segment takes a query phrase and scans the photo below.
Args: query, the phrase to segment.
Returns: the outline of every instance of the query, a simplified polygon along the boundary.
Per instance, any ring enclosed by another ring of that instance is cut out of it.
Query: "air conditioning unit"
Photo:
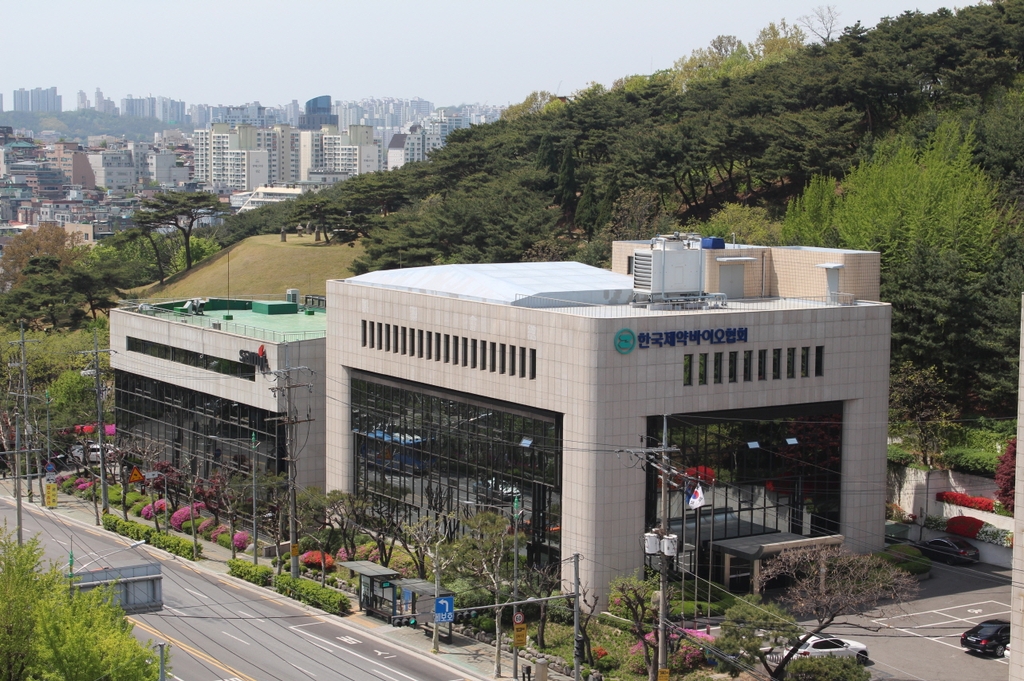
[[[290,303],[298,304],[300,301],[300,293],[299,289],[286,289],[286,301]]]
[[[652,300],[661,300],[694,296],[700,296],[704,291],[704,256],[700,236],[693,234],[677,235],[658,236],[651,240],[651,248],[635,251],[633,264],[634,292],[648,297]]]

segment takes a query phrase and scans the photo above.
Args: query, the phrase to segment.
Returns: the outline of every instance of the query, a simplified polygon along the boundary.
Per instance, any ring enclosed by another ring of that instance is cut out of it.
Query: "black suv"
[[[1010,622],[999,619],[993,619],[984,621],[961,635],[961,647],[977,652],[991,654],[997,657],[1003,657],[1010,640]]]

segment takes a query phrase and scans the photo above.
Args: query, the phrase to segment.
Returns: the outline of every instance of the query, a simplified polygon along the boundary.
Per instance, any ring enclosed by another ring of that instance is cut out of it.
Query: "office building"
[[[216,471],[250,474],[255,471],[286,474],[288,465],[286,416],[300,414],[302,422],[294,426],[296,473],[299,486],[324,486],[324,407],[322,383],[324,379],[325,315],[322,308],[298,304],[298,293],[290,300],[211,299],[157,303],[127,302],[110,314],[111,365],[115,376],[115,408],[118,436],[153,443],[160,448],[159,458],[207,479]],[[302,385],[302,389],[286,390],[282,385]],[[253,452],[252,437],[258,445]]]
[[[426,513],[456,518],[468,508],[508,507],[517,495],[524,509],[525,555],[531,565],[563,561],[580,552],[583,584],[604,595],[611,580],[645,565],[641,536],[660,523],[660,478],[639,448],[666,440],[675,447],[668,524],[680,540],[676,564],[744,593],[755,583],[761,560],[786,547],[843,542],[858,553],[882,548],[886,468],[890,306],[879,302],[879,253],[817,248],[742,246],[678,234],[646,242],[616,242],[612,272],[574,263],[451,265],[382,271],[327,282],[327,488],[371,494],[378,503],[396,506],[409,523]],[[685,508],[686,475],[702,480],[708,504],[698,513]]]
[[[307,101],[305,105],[305,111],[300,117],[299,124],[299,128],[303,130],[319,130],[324,126],[329,126],[338,127],[338,116],[332,112],[332,107],[330,95],[324,95]]]

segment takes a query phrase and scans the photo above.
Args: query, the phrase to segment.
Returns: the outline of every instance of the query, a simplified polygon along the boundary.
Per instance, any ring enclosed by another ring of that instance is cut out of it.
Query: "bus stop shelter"
[[[401,600],[398,607],[399,611],[395,614],[408,615],[415,615],[417,622],[434,622],[435,603],[435,595],[442,597],[454,596],[454,592],[450,590],[436,587],[434,582],[418,579],[402,579],[395,582],[401,590]],[[440,623],[439,635],[449,644],[452,640],[452,622]],[[432,629],[424,628],[427,634],[432,636]]]
[[[361,609],[368,614],[380,617],[390,622],[394,616],[399,614],[398,588],[396,582],[400,574],[391,569],[369,561],[349,561],[336,564],[342,568],[347,569],[359,575],[360,579],[359,596],[359,604]]]

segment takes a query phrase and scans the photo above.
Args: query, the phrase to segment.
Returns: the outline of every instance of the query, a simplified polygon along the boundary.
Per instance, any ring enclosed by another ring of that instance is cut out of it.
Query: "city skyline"
[[[147,7],[145,25],[166,28],[166,45],[180,51],[159,56],[161,28],[154,29],[150,44],[156,59],[125,59],[124,43],[115,39],[98,41],[88,29],[67,34],[46,50],[39,50],[38,36],[28,30],[13,31],[0,50],[9,63],[30,49],[35,57],[0,75],[5,110],[12,109],[12,93],[20,88],[58,88],[66,110],[74,110],[79,89],[91,94],[99,86],[114,102],[128,96],[160,95],[192,103],[229,105],[257,101],[266,106],[282,106],[326,94],[344,102],[382,96],[409,98],[418,96],[444,106],[474,103],[496,105],[515,104],[537,89],[567,96],[595,82],[608,86],[620,77],[671,68],[674,62],[725,33],[750,43],[767,23],[785,18],[792,25],[821,3],[789,0],[769,6],[744,0],[730,0],[710,6],[689,6],[669,0],[648,0],[628,8],[608,0],[573,0],[556,4],[525,0],[514,5],[482,4],[451,0],[440,11],[424,12],[421,5],[402,0],[389,4],[387,17],[359,14],[355,2],[298,3],[295,16],[317,16],[314,23],[266,21],[268,10],[276,16],[280,9],[265,1],[223,0],[219,16],[231,16],[231,22],[190,22],[188,18],[206,10],[195,0],[186,0],[172,5]],[[937,0],[845,2],[836,3],[840,28],[858,22],[870,28],[881,18],[916,9],[927,13],[948,5]],[[46,10],[64,23],[89,27],[103,11],[116,16],[137,16],[139,6],[126,0],[110,0],[88,5],[56,0]],[[303,29],[337,25],[340,50],[326,43],[306,56],[306,47],[317,43]],[[13,27],[39,25],[34,5],[20,2],[5,12]],[[275,45],[274,58],[260,57],[252,48],[256,45]],[[219,59],[235,65],[226,71],[200,67]],[[88,71],[73,67],[90,63]],[[288,46],[302,46],[294,55]],[[201,76],[216,71],[218,78]],[[395,26],[390,40],[387,26]]]

